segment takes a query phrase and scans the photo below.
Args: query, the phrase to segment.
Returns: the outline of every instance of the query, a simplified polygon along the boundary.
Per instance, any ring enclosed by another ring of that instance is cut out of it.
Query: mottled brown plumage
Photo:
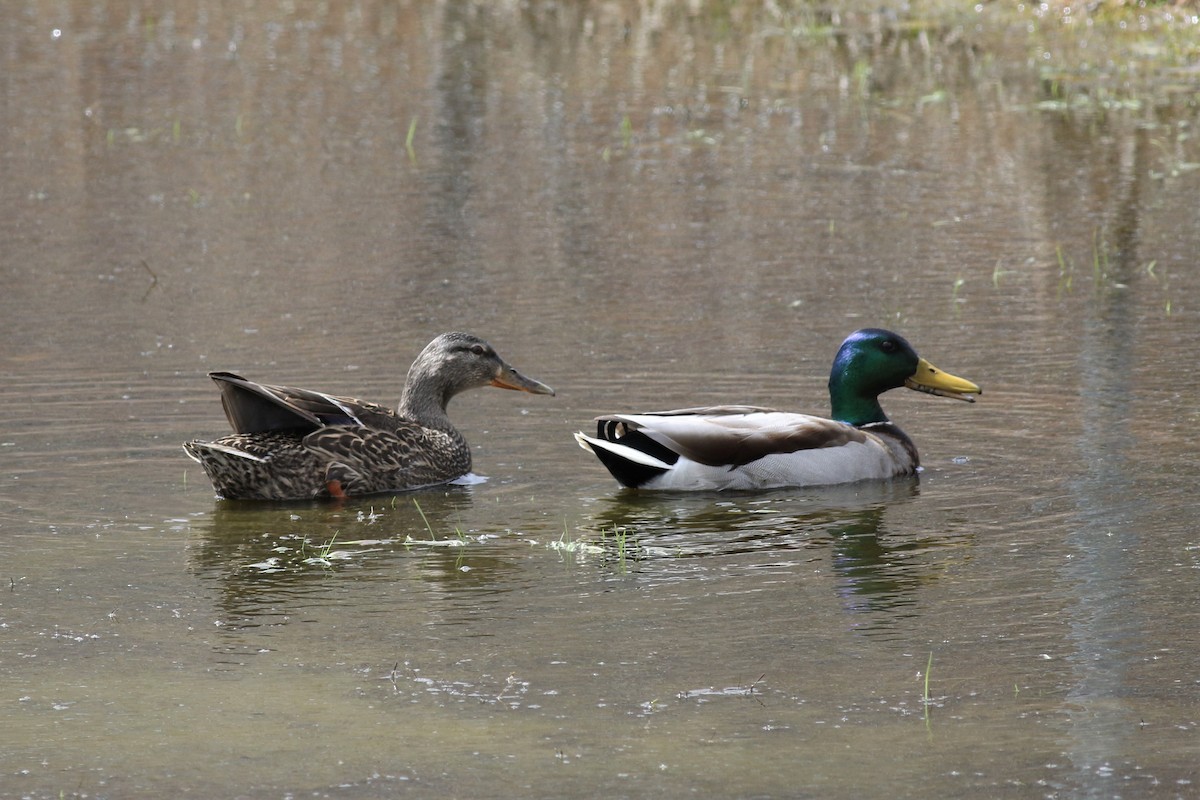
[[[550,387],[520,374],[499,357],[487,342],[465,333],[446,333],[433,340],[413,362],[397,411],[375,403],[296,388],[256,383],[227,372],[209,373],[219,386],[226,415],[235,433],[212,442],[193,441],[183,444],[186,453],[201,464],[218,494],[229,499],[285,500],[398,491],[445,483],[467,474],[471,468],[471,454],[466,442],[445,413],[449,400],[462,391],[488,385],[540,394],[554,394]]]

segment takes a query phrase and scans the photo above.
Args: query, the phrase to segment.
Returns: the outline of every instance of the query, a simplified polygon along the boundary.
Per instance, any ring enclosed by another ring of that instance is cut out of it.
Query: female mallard
[[[183,444],[186,453],[202,465],[218,494],[229,499],[288,500],[406,490],[449,482],[471,471],[470,447],[446,416],[447,404],[459,392],[488,385],[538,394],[555,394],[549,386],[524,376],[505,362],[486,341],[465,333],[445,333],[432,340],[410,367],[397,412],[374,403],[302,389],[259,384],[225,372],[209,373],[221,390],[224,410],[235,433],[212,442],[193,441]]]
[[[833,419],[747,406],[726,406],[637,414],[616,414],[597,417],[597,435],[575,434],[582,448],[593,453],[621,484],[633,488],[682,490],[761,489],[791,486],[828,485],[912,474],[920,463],[913,441],[883,413],[877,396],[900,385],[922,392],[973,402],[971,395],[982,393],[976,384],[940,371],[919,356],[904,338],[883,329],[862,329],[848,336],[834,358],[829,384]]]

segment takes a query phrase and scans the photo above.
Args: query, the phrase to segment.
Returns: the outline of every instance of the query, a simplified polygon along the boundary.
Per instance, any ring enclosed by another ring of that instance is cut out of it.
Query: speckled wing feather
[[[347,494],[368,493],[437,484],[457,478],[471,470],[470,452],[460,438],[445,432],[423,428],[393,415],[386,430],[356,426],[328,426],[304,437],[302,445],[327,464],[325,480],[339,480]]]
[[[200,463],[219,496],[236,499],[293,499],[317,497],[326,492],[324,481],[325,464],[311,451],[302,446],[300,435],[294,432],[276,431],[246,434],[233,434],[212,442],[194,441],[185,443],[184,448],[193,459]]]

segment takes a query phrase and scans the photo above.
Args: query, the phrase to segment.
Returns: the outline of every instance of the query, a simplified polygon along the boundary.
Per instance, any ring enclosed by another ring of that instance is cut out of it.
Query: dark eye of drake
[[[896,343],[890,339],[885,339],[880,344],[880,348],[886,353],[891,353],[896,351],[897,347]]]

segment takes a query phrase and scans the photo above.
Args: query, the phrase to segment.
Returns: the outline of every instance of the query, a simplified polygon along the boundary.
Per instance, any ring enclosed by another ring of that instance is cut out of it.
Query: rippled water
[[[1039,68],[1044,39],[976,14],[960,25],[902,24],[890,16],[629,6],[414,3],[167,10],[113,2],[24,7],[3,28],[0,330],[7,420],[0,435],[0,677],[0,796],[644,797],[1186,797],[1196,792],[1199,653],[1195,343],[1199,237],[1195,72],[1152,72],[1134,89]],[[210,369],[393,402],[414,354],[438,331],[463,328],[486,336],[516,367],[558,389],[555,399],[481,390],[450,409],[473,446],[480,483],[341,505],[219,502],[178,443],[224,432]],[[888,484],[754,494],[640,494],[621,490],[570,438],[598,412],[740,402],[824,413],[829,362],[844,335],[867,324],[900,330],[935,364],[985,387],[975,406],[895,391],[883,403],[922,448],[923,474]]]

